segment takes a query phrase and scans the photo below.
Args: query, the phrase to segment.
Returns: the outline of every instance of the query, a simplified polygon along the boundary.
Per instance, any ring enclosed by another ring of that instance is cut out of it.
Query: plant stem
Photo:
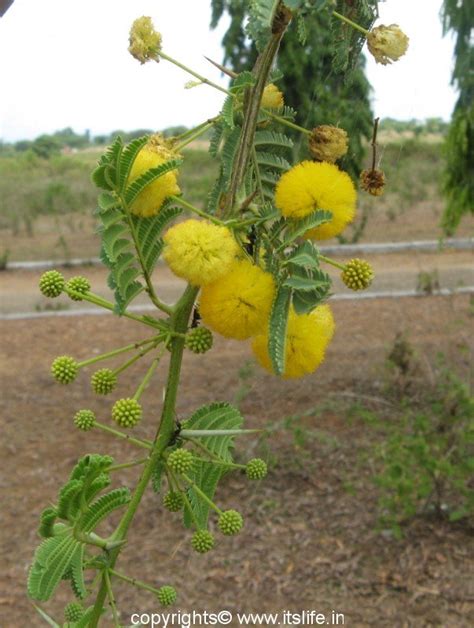
[[[343,271],[345,270],[345,266],[338,263],[333,260],[332,259],[320,254],[319,253],[319,258],[323,261]]]
[[[129,577],[122,573],[115,570],[116,569],[109,568],[109,572],[118,578],[132,585],[149,591],[156,594],[158,593],[158,589],[144,582],[134,578]]]
[[[165,396],[161,418],[149,460],[145,466],[127,509],[122,518],[113,536],[117,540],[125,540],[130,526],[156,465],[170,441],[175,431],[175,409],[180,376],[185,339],[177,336],[172,344],[171,355]],[[171,318],[171,330],[180,333],[185,333],[199,289],[195,287],[188,285],[182,296],[176,305],[175,310]],[[89,624],[89,628],[97,628],[107,592],[106,584],[104,578],[95,602],[94,609]],[[113,568],[122,548],[118,547],[109,553],[109,566]]]
[[[104,577],[107,589],[107,595],[112,611],[115,626],[120,628],[116,606],[113,592],[110,579],[109,571],[106,569],[104,572]]]
[[[197,127],[197,130],[187,138],[180,143],[172,148],[178,152],[203,134],[209,129],[213,127],[214,122],[207,122],[204,126],[200,125],[201,127]]]
[[[159,363],[161,355],[153,360],[146,374],[138,388],[133,398],[137,401],[139,400],[142,394],[147,386],[157,367]]]
[[[222,510],[207,496],[194,481],[185,474],[183,472],[181,475],[184,479],[203,500],[214,510],[219,514],[222,514]]]
[[[311,135],[311,131],[294,123],[279,115],[265,109],[261,109],[264,113],[276,121],[294,130],[307,135]]]
[[[149,352],[155,348],[156,348],[156,344],[152,346],[147,348],[143,350],[134,356],[126,362],[116,369],[113,372],[115,376],[119,375],[120,373],[124,371],[137,361],[143,357]]]
[[[186,201],[181,197],[173,196],[168,197],[175,202],[181,205],[187,209],[203,218],[212,222],[217,225],[224,226],[226,225],[226,223],[196,207],[187,201]]]
[[[121,432],[99,422],[95,422],[94,427],[111,434],[121,439],[126,440],[132,443],[141,448],[144,448],[148,450],[152,449],[152,443],[148,441],[143,441],[129,435]]]
[[[143,464],[147,462],[148,458],[143,458],[143,459],[132,461],[125,463],[114,465],[108,468],[106,472],[112,472],[129,468]]]
[[[117,349],[100,355],[78,363],[78,367],[81,368],[115,356],[132,350],[137,349],[142,346],[152,342],[156,340],[156,337],[154,337],[143,341],[139,343],[134,343]]]
[[[261,432],[263,430],[257,429],[214,429],[206,430],[204,429],[200,430],[186,429],[182,429],[180,434],[183,438],[192,437],[224,436],[232,435],[234,436],[238,436],[246,434],[252,434]]]
[[[343,21],[362,33],[366,36],[369,34],[369,31],[358,24],[354,22],[345,16],[333,10],[332,14],[336,17],[342,21]]]
[[[227,467],[228,468],[242,469],[246,469],[246,466],[230,462],[227,462],[223,460],[207,459],[201,458],[197,456],[194,456],[194,460],[210,464],[215,464]]]
[[[230,96],[230,92],[226,89],[213,82],[181,63],[166,54],[160,50],[158,53],[160,57],[172,63],[183,70],[189,74],[193,76],[203,83],[213,87],[218,90]]]

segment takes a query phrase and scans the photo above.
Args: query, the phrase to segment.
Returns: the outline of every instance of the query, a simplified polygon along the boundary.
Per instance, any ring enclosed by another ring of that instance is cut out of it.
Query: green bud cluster
[[[95,414],[90,410],[86,409],[82,409],[77,412],[74,417],[74,423],[77,428],[83,431],[89,431],[94,427],[96,420]]]
[[[193,352],[197,354],[201,354],[206,352],[212,348],[213,342],[213,336],[211,331],[204,327],[197,327],[188,331],[186,335],[186,347]]]
[[[341,275],[341,279],[347,287],[355,291],[367,289],[370,285],[374,277],[374,273],[371,265],[367,262],[358,258],[354,258],[347,263],[344,270]]]
[[[142,409],[140,404],[133,398],[126,398],[116,401],[112,409],[112,418],[120,427],[131,428],[138,424],[142,417]]]
[[[219,518],[218,522],[218,526],[221,532],[225,535],[230,536],[235,535],[239,533],[243,526],[243,519],[240,513],[235,510],[229,510],[222,513]]]
[[[91,288],[90,283],[85,277],[81,276],[75,276],[68,280],[65,286],[66,292],[72,291],[78,293],[83,294],[87,294]],[[75,301],[82,301],[82,297],[70,294],[69,293],[70,298]]]
[[[207,552],[214,548],[214,536],[207,530],[199,530],[194,533],[191,541],[191,545],[195,551],[202,554]]]
[[[91,385],[94,392],[101,395],[106,395],[113,391],[116,386],[117,382],[117,377],[111,369],[107,368],[102,368],[95,372],[92,376],[91,381]]]
[[[171,512],[178,512],[183,508],[184,502],[183,495],[179,492],[170,491],[164,495],[163,500],[163,504],[166,509]]]
[[[247,477],[251,480],[260,480],[264,478],[267,474],[267,464],[263,460],[258,458],[254,458],[247,463],[246,468],[246,473]]]
[[[170,606],[176,601],[177,597],[177,593],[173,586],[165,585],[158,590],[157,597],[160,603],[164,606]]]
[[[64,612],[64,616],[67,622],[76,622],[80,620],[84,614],[84,609],[82,605],[78,602],[71,602],[65,607]]]
[[[175,450],[170,453],[167,459],[167,464],[170,469],[174,472],[180,474],[188,472],[192,467],[194,462],[193,455],[189,450],[184,449],[180,448]]]
[[[45,296],[49,298],[54,298],[59,296],[62,292],[66,283],[62,274],[55,270],[51,270],[44,273],[41,277],[39,282],[39,286],[41,293]]]
[[[78,364],[71,356],[58,356],[53,362],[51,366],[51,372],[53,376],[59,383],[66,384],[73,382],[77,375],[79,368]]]

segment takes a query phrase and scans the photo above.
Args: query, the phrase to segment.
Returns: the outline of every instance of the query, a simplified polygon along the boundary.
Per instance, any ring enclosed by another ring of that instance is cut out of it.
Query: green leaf
[[[160,237],[165,228],[183,212],[181,208],[174,206],[169,206],[161,209],[157,215],[147,218],[142,218],[134,216],[132,218],[142,258],[144,262],[146,272],[150,276],[161,253],[163,247],[163,243]]]
[[[285,159],[275,154],[261,151],[257,151],[256,154],[257,163],[262,167],[269,168],[273,170],[277,170],[286,171],[291,167],[289,162]]]
[[[167,173],[177,169],[182,163],[182,159],[173,159],[164,163],[157,167],[151,168],[135,179],[126,189],[124,194],[127,205],[132,205],[139,195],[152,183]]]
[[[101,192],[98,197],[98,205],[101,210],[105,211],[109,210],[114,209],[120,206],[119,201],[111,194],[107,192]]]
[[[183,429],[203,429],[207,430],[220,429],[239,429],[243,422],[242,416],[238,410],[229,404],[225,403],[212,403],[197,410],[190,419],[183,423]],[[222,466],[204,462],[196,462],[192,470],[189,474],[193,482],[212,500],[218,483],[224,472]],[[199,442],[203,444],[208,450],[224,461],[232,461],[231,451],[234,439],[233,435],[217,436],[213,435],[199,438]],[[202,527],[206,527],[209,514],[209,506],[191,486],[187,492],[194,516]],[[184,514],[184,523],[186,527],[191,527],[194,519],[186,508]]]
[[[207,211],[212,214],[215,214],[219,208],[222,195],[225,190],[225,180],[221,169],[219,176],[216,180],[208,196],[207,207]]]
[[[286,6],[291,10],[296,10],[301,8],[304,4],[305,0],[284,0],[285,7]]]
[[[95,529],[100,522],[112,512],[116,509],[128,504],[130,500],[130,492],[128,488],[122,487],[113,490],[103,495],[90,505],[86,513],[82,515],[77,523],[77,528],[87,533]]]
[[[309,230],[317,227],[331,220],[333,216],[331,212],[322,210],[318,210],[300,220],[291,221],[290,225],[283,242],[283,246],[287,246],[297,238],[305,234]]]
[[[111,262],[115,262],[119,254],[123,252],[124,248],[130,245],[129,241],[122,236],[128,236],[129,232],[127,226],[121,222],[115,222],[102,231],[102,244],[106,255]]]
[[[40,601],[47,601],[54,592],[68,568],[71,561],[77,549],[79,542],[69,533],[48,539],[39,546],[35,554],[34,561],[29,573],[28,582],[28,592],[31,598]]]
[[[291,289],[285,286],[280,286],[277,291],[271,310],[269,327],[268,350],[274,372],[278,375],[282,375],[285,371],[286,353],[286,331],[290,305],[291,301]]]
[[[287,261],[293,265],[301,267],[314,269],[319,268],[319,264],[318,251],[311,241],[306,241],[294,249],[287,257]]]
[[[243,71],[232,81],[230,86],[229,91],[235,94],[241,93],[245,91],[248,87],[252,87],[256,82],[256,78],[252,72],[248,71]]]
[[[123,220],[124,216],[123,211],[116,209],[110,209],[102,211],[99,215],[100,220],[102,223],[104,228],[107,229],[112,225],[122,220]]]
[[[233,169],[234,161],[239,144],[241,129],[240,127],[235,127],[226,139],[221,153],[222,157],[222,171],[225,184],[229,180]]]
[[[220,121],[214,124],[211,137],[209,145],[209,154],[213,157],[217,157],[218,152],[225,132],[225,125]]]
[[[225,100],[222,108],[221,113],[223,119],[225,123],[230,129],[234,129],[234,97],[228,96]]]
[[[85,545],[81,542],[78,546],[71,560],[69,567],[71,574],[70,584],[74,594],[79,599],[84,599],[87,595],[84,579],[84,571],[83,566],[85,550]]]
[[[266,145],[264,146],[269,146],[288,149],[292,148],[294,143],[289,137],[282,133],[277,133],[277,132],[262,130],[264,131],[256,131],[254,143],[255,147]]]
[[[143,136],[130,142],[122,152],[118,166],[118,183],[120,191],[122,192],[127,182],[134,163],[140,151],[147,143],[149,139],[149,136]]]
[[[300,291],[311,291],[326,286],[327,282],[323,280],[317,279],[294,276],[295,277],[289,277],[284,281],[283,285],[290,288]]]
[[[255,42],[259,51],[261,51],[270,38],[272,33],[272,28],[273,20],[281,0],[250,0],[249,7],[249,18],[246,29],[248,34]]]

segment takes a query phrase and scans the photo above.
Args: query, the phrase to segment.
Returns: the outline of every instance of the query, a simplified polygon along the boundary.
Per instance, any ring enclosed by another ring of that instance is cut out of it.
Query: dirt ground
[[[354,402],[363,402],[378,412],[387,411],[385,359],[397,332],[406,332],[428,374],[438,352],[443,352],[453,368],[469,382],[474,362],[472,303],[468,295],[334,302],[337,332],[324,364],[314,375],[301,380],[281,381],[247,365],[252,356],[248,344],[218,339],[214,349],[204,357],[186,355],[177,414],[183,417],[209,401],[238,399],[248,427],[271,426],[267,439],[246,438],[237,444],[237,457],[241,462],[259,454],[272,462],[268,478],[260,483],[250,483],[240,474],[228,476],[216,497],[222,508],[239,508],[247,521],[239,537],[221,540],[214,551],[201,557],[189,550],[189,532],[184,532],[177,516],[164,512],[151,489],[146,493],[118,567],[126,573],[155,585],[172,584],[179,590],[179,606],[183,611],[228,609],[234,611],[312,610],[344,613],[347,627],[469,627],[474,625],[474,529],[468,521],[452,525],[420,518],[408,527],[404,541],[375,531],[377,494],[363,460],[380,438],[349,411]],[[92,407],[103,422],[109,422],[111,400],[93,398],[86,373],[67,389],[53,382],[48,372],[51,359],[64,352],[81,359],[144,337],[140,326],[132,321],[113,321],[108,315],[97,317],[52,318],[1,322],[3,359],[0,372],[4,412],[2,420],[2,518],[0,626],[44,626],[25,596],[25,580],[37,538],[38,513],[52,500],[78,457],[90,452],[112,453],[118,463],[132,459],[136,454],[132,447],[98,432],[78,433],[72,425],[72,415],[80,407]],[[124,624],[129,625],[131,613],[160,610],[152,595],[118,584],[115,591]],[[164,378],[164,364],[144,397],[145,419],[135,431],[138,435],[152,437]],[[64,604],[72,599],[67,587],[62,584],[56,599],[44,607],[60,618]],[[129,395],[137,385],[139,370],[132,370],[120,384],[116,397]],[[293,425],[305,431],[307,438],[304,447],[295,443]],[[121,475],[124,484],[132,487],[138,474],[132,470]],[[247,379],[241,370],[246,363]]]

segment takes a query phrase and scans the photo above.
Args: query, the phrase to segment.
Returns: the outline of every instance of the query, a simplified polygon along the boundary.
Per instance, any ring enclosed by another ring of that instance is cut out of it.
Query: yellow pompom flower
[[[131,206],[132,213],[143,217],[149,217],[157,214],[162,206],[166,198],[172,195],[176,195],[180,193],[180,189],[177,182],[178,170],[173,170],[161,176],[145,188],[138,196]],[[179,156],[169,148],[161,135],[157,134],[152,136],[146,145],[141,149],[136,158],[132,167],[127,184],[131,183],[149,169],[157,167],[169,160]]]
[[[283,374],[284,379],[303,377],[315,371],[323,361],[326,348],[334,333],[335,325],[330,305],[321,305],[308,314],[299,315],[291,308],[289,315],[286,334],[286,353],[285,370]],[[255,337],[252,344],[253,351],[260,365],[267,370],[273,373],[272,363],[268,351],[268,328],[265,333]]]
[[[228,273],[216,281],[203,287],[201,295],[199,309],[203,322],[214,331],[225,337],[243,340],[262,332],[268,320],[274,296],[275,289],[274,280],[271,274],[254,265],[250,261],[243,259],[235,262]]]
[[[261,103],[261,107],[267,109],[281,109],[284,105],[284,99],[283,94],[278,88],[275,84],[268,84],[264,89]]]
[[[228,272],[240,250],[230,230],[225,227],[194,219],[190,219],[171,227],[164,236],[165,247],[163,252],[163,256],[174,274],[186,280],[193,285],[201,286],[213,282]]]
[[[303,161],[292,168],[281,177],[276,187],[275,203],[285,217],[300,219],[319,209],[332,212],[333,216],[330,221],[306,233],[305,237],[313,239],[326,239],[339,235],[355,216],[356,197],[356,190],[352,181],[348,174],[340,170],[336,165],[325,162],[319,162]]]
[[[142,16],[134,21],[131,28],[129,38],[129,51],[131,55],[143,64],[150,60],[159,61],[159,52],[161,48],[161,35],[154,28],[151,18],[146,16]]]

